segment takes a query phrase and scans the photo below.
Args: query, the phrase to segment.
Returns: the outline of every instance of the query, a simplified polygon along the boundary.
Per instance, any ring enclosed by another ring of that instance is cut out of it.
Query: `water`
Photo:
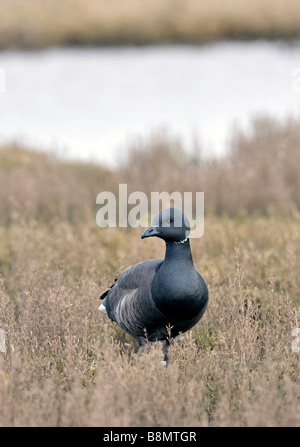
[[[190,149],[197,140],[204,154],[223,154],[228,146],[232,129],[237,126],[247,127],[254,116],[266,114],[279,118],[299,115],[300,105],[300,93],[295,86],[297,69],[300,65],[300,41],[293,44],[260,41],[248,42],[233,42],[229,41],[200,46],[172,46],[86,49],[68,48],[29,52],[7,51],[0,53],[0,69],[6,80],[6,92],[0,94],[0,143],[12,139],[47,151],[54,150],[59,154],[74,159],[91,160],[113,165],[136,136],[148,135],[153,131],[164,128],[182,138],[185,145]]]

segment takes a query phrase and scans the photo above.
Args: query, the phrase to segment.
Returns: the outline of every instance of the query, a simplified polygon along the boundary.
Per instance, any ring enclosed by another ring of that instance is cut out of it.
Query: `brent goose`
[[[152,225],[142,234],[141,239],[155,236],[164,240],[166,244],[165,258],[147,260],[131,266],[127,268],[107,291],[100,296],[102,303],[98,310],[105,312],[111,320],[116,322],[122,329],[138,340],[143,351],[146,341],[164,340],[165,344],[164,361],[168,364],[168,349],[171,339],[193,327],[201,318],[208,304],[208,288],[204,279],[194,266],[189,241],[190,227],[187,219],[183,212],[176,208],[162,210],[153,220]]]

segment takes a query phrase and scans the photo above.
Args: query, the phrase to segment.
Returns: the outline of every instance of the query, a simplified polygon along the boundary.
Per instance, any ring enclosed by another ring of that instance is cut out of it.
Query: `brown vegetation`
[[[217,39],[230,38],[294,38],[300,36],[300,6],[298,0],[246,0],[242,2],[235,0],[216,0],[208,2],[204,0],[171,0],[144,2],[135,0],[0,0],[0,48],[12,47],[37,48],[52,45],[67,45],[80,44],[85,45],[170,43],[179,42],[189,42],[194,43]]]
[[[223,161],[196,160],[170,141],[156,136],[140,150],[135,149],[117,172],[109,172],[97,166],[62,162],[52,157],[11,147],[1,148],[0,154],[0,326],[7,332],[7,353],[0,353],[0,426],[77,426],[81,425],[114,426],[259,426],[299,425],[300,406],[299,381],[299,354],[292,352],[292,329],[299,327],[300,253],[299,177],[299,124],[291,122],[281,126],[271,121],[256,123],[252,136],[237,135],[231,155]],[[96,195],[103,190],[116,191],[121,181],[129,181],[129,188],[148,192],[154,190],[204,190],[206,207],[205,232],[203,238],[192,240],[192,250],[196,266],[206,279],[210,290],[210,303],[205,316],[191,332],[180,337],[170,349],[170,363],[167,370],[162,363],[161,345],[157,344],[142,356],[138,354],[136,343],[98,311],[98,296],[125,267],[143,260],[163,255],[163,243],[159,239],[149,243],[140,239],[141,229],[99,229],[96,224]]]
[[[119,176],[120,180],[126,182],[134,191],[139,190],[146,192],[149,196],[151,191],[193,191],[204,191],[206,211],[219,215],[224,214],[251,213],[259,211],[265,213],[273,209],[290,212],[299,210],[300,200],[300,126],[298,121],[289,120],[281,124],[269,118],[263,118],[253,122],[252,131],[247,134],[239,131],[233,136],[231,150],[226,157],[219,159],[207,159],[185,152],[179,142],[161,134],[154,135],[150,141],[140,141],[130,150],[129,157],[125,159]]]

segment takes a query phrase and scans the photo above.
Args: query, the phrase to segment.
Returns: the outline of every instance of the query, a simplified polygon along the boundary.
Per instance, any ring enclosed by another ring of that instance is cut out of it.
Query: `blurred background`
[[[295,0],[279,0],[245,1],[242,6],[235,0],[215,0],[208,3],[200,0],[154,0],[145,4],[137,0],[1,0],[0,9],[0,116],[1,215],[3,222],[9,216],[42,218],[52,204],[58,216],[83,216],[81,208],[86,207],[91,217],[95,215],[95,197],[105,188],[117,194],[119,183],[126,182],[130,190],[153,191],[204,191],[206,212],[234,215],[243,213],[285,211],[294,213],[299,209],[300,197],[300,19],[300,3]]]
[[[188,152],[205,157],[224,156],[231,150],[233,133],[238,129],[250,133],[253,119],[267,115],[282,123],[287,117],[298,118],[300,109],[300,84],[296,81],[300,74],[294,70],[300,67],[300,4],[295,0],[279,0],[245,1],[242,6],[235,0],[205,2],[200,0],[154,0],[145,4],[137,0],[6,0],[2,0],[0,7],[0,68],[6,76],[6,91],[0,96],[0,144],[16,142],[20,145],[54,153],[69,159],[96,162],[115,169],[121,156],[140,137],[147,138],[155,132],[166,132],[178,138]]]

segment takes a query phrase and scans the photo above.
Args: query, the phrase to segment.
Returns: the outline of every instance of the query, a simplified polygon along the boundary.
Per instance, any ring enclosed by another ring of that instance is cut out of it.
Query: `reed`
[[[218,39],[279,38],[298,38],[300,34],[300,6],[298,0],[246,0],[242,3],[235,0],[215,0],[208,2],[204,0],[152,0],[147,3],[135,0],[2,0],[0,4],[0,47],[5,48],[11,47],[38,48],[56,45],[98,45],[149,44],[185,42],[196,43]]]

